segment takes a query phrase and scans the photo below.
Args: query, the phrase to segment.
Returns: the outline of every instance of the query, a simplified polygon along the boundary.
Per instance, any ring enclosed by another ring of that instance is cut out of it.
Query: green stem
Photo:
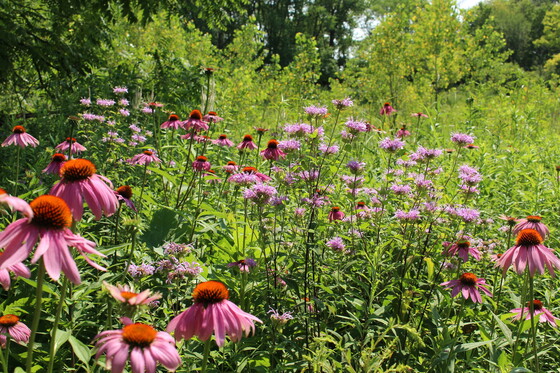
[[[148,164],[147,162],[144,166],[144,171],[143,175],[142,182],[141,190],[139,198],[139,204],[138,208],[136,212],[136,216],[140,213],[142,206],[142,201],[145,185],[146,178],[147,172],[147,168]]]
[[[62,311],[64,304],[68,285],[69,281],[65,276],[63,283],[60,295],[60,299],[56,310],[55,319],[52,327],[51,338],[49,353],[49,363],[47,373],[52,373],[54,364],[56,351],[55,352],[56,336]]]
[[[18,196],[19,179],[20,167],[20,163],[21,147],[18,146],[17,149],[16,169],[15,174],[15,190],[14,195]]]
[[[453,335],[453,340],[447,359],[446,366],[448,367],[451,361],[452,356],[459,337],[458,333],[463,314],[464,306],[466,302],[466,298],[463,297],[458,314],[456,325]]]
[[[37,276],[37,280],[35,300],[36,301],[34,314],[31,328],[31,332],[28,344],[27,354],[26,361],[26,373],[32,373],[33,361],[34,344],[37,331],[39,323],[41,316],[42,296],[43,292],[43,285],[45,274],[45,267],[42,259],[40,259],[39,266]]]
[[[516,334],[512,350],[512,362],[514,366],[518,363],[516,361],[517,351],[517,347],[523,323],[524,323],[524,317],[525,305],[527,301],[527,285],[528,281],[523,281],[523,284],[521,296],[521,311],[519,319],[519,323]]]
[[[535,365],[535,372],[538,373],[540,372],[540,367],[537,347],[536,332],[535,319],[534,304],[533,302],[535,298],[534,295],[534,281],[533,277],[529,277],[530,295],[529,301],[530,301],[528,308],[530,309],[527,311],[531,313],[530,321],[531,319],[531,330],[533,346],[534,357]],[[526,272],[529,274],[529,271]]]
[[[204,347],[203,360],[202,364],[201,373],[205,373],[207,369],[208,359],[210,354],[211,344],[211,337],[205,342]]]
[[[9,347],[10,337],[7,336],[6,347],[6,355],[3,354],[5,353],[0,351],[0,358],[3,369],[3,373],[7,373],[9,372],[8,368],[8,364],[7,360],[9,356]]]

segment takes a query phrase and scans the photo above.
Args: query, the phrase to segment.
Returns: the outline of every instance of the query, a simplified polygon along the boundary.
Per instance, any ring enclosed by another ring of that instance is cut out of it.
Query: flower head
[[[103,283],[105,287],[116,300],[127,305],[134,306],[142,305],[146,305],[155,300],[161,298],[161,294],[152,294],[150,290],[145,290],[141,292],[135,292],[133,288],[127,285],[119,285],[115,286],[111,285],[104,281]]]
[[[212,141],[212,143],[220,146],[231,147],[235,146],[234,145],[234,143],[230,140],[228,139],[227,135],[223,134],[221,134],[218,138],[218,139]]]
[[[344,218],[345,214],[341,211],[340,212],[340,207],[336,206],[333,206],[330,211],[328,216],[328,220],[331,221],[341,220]]]
[[[219,117],[215,111],[209,111],[205,116],[204,114],[203,120],[210,123],[217,123],[224,120],[222,119],[224,118]]]
[[[102,332],[95,337],[97,353],[95,355],[97,359],[104,353],[106,356],[106,367],[113,373],[122,373],[127,361],[129,360],[132,372],[152,373],[156,373],[156,365],[158,362],[169,370],[175,371],[182,362],[175,346],[174,339],[166,332],[159,332],[149,325],[141,323],[133,323],[129,318],[121,318],[125,326],[120,330],[111,330]]]
[[[79,144],[75,138],[72,138],[68,137],[65,141],[59,144],[55,147],[55,150],[57,150],[64,154],[70,147],[70,153],[73,154],[78,154],[82,152],[87,150],[83,145]]]
[[[181,124],[182,128],[188,131],[192,129],[197,132],[202,131],[208,131],[209,129],[208,123],[204,121],[201,112],[198,110],[193,110],[190,114],[188,119]]]
[[[467,237],[466,237],[456,242],[451,245],[445,250],[444,255],[451,256],[458,255],[463,261],[467,263],[469,255],[473,256],[476,260],[480,260],[481,254],[479,250],[475,247],[471,246],[471,244]]]
[[[7,337],[9,336],[18,343],[28,343],[30,337],[31,331],[25,324],[19,321],[21,319],[17,316],[12,314],[8,314],[0,316],[0,345],[5,349],[7,342]]]
[[[122,185],[124,186],[121,186],[115,190],[115,194],[119,202],[120,201],[125,202],[127,206],[136,212],[137,210],[134,204],[131,199],[133,194],[132,188],[131,187],[127,185]]]
[[[29,204],[22,199],[9,195],[5,190],[0,188],[0,206],[7,206],[12,210],[21,212],[25,216],[30,220],[33,216],[33,212]]]
[[[22,147],[20,148],[24,148],[27,146],[35,147],[40,143],[37,139],[27,133],[25,127],[18,125],[13,127],[11,135],[7,137],[1,145],[3,147],[11,145],[16,145]]]
[[[181,124],[181,122],[178,115],[174,114],[170,114],[167,120],[168,121],[163,122],[160,126],[161,129],[166,129],[170,128],[174,130],[177,130]]]
[[[43,195],[32,201],[29,205],[33,211],[33,216],[32,220],[20,219],[9,225],[0,235],[0,246],[6,250],[0,255],[0,270],[8,268],[22,261],[28,257],[36,243],[39,242],[31,263],[37,262],[42,256],[47,273],[55,280],[59,279],[61,270],[75,284],[80,284],[80,277],[79,272],[69,250],[69,246],[75,247],[88,263],[97,269],[104,270],[104,268],[94,263],[86,254],[104,255],[94,249],[95,243],[74,234],[70,229],[72,222],[72,215],[68,206],[63,199],[50,195]]]
[[[345,109],[345,108],[354,106],[353,105],[353,101],[348,97],[341,100],[339,99],[335,99],[331,101],[334,106],[339,110]]]
[[[388,152],[393,153],[401,149],[405,146],[405,142],[402,141],[398,139],[393,139],[393,140],[388,137],[379,142],[379,147],[383,149]]]
[[[242,142],[236,147],[240,150],[245,150],[243,149],[252,150],[257,148],[257,146],[253,141],[253,137],[250,135],[248,134],[244,136]]]
[[[397,110],[393,108],[389,102],[385,102],[383,106],[381,108],[379,113],[383,116],[384,115],[388,116],[397,111]]]
[[[194,304],[182,313],[171,320],[167,328],[168,332],[175,332],[175,340],[189,339],[196,335],[202,341],[208,340],[214,333],[216,340],[216,344],[220,347],[224,345],[226,335],[229,335],[230,339],[235,342],[239,341],[243,335],[248,336],[250,332],[254,332],[255,327],[254,322],[263,322],[254,316],[243,311],[233,303],[228,300],[229,296],[229,292],[223,283],[216,281],[207,281],[201,283],[196,286],[192,294],[194,302]]]
[[[523,229],[518,233],[515,245],[509,249],[497,260],[496,265],[502,267],[504,274],[512,264],[514,269],[518,274],[522,274],[527,267],[532,277],[537,271],[542,275],[546,266],[550,274],[554,276],[554,268],[560,269],[560,261],[553,252],[552,250],[542,244],[543,240],[539,232],[533,229]]]
[[[246,273],[250,272],[250,269],[255,267],[257,265],[256,261],[251,258],[245,258],[247,259],[243,259],[236,262],[228,263],[227,266],[230,267],[238,267],[241,273],[242,272],[246,272]]]
[[[482,299],[479,290],[481,290],[488,296],[492,297],[492,293],[486,288],[486,284],[485,279],[478,278],[472,273],[463,273],[458,280],[453,280],[439,284],[447,289],[452,289],[451,296],[454,297],[461,293],[465,299],[470,299],[476,303],[482,303]]]
[[[320,107],[312,105],[313,106],[305,107],[304,109],[305,113],[312,117],[323,117],[327,115],[328,111],[327,107],[323,106],[324,107]]]
[[[66,159],[67,159],[65,155],[60,153],[56,153],[51,157],[51,161],[47,166],[42,172],[57,175],[59,175],[60,169],[66,161]]]
[[[148,165],[153,162],[158,163],[162,162],[161,161],[157,156],[153,150],[144,150],[143,152],[134,156],[129,162],[130,163],[134,165]]]
[[[194,170],[200,172],[204,171],[208,171],[211,169],[211,165],[209,161],[208,163],[207,157],[203,156],[198,156],[194,162],[193,162],[192,166]]]
[[[273,139],[268,142],[267,147],[267,148],[260,153],[263,158],[267,160],[277,160],[280,158],[285,158],[287,154],[282,151],[282,150],[278,148],[279,143],[277,140]]]
[[[552,314],[549,310],[545,308],[540,300],[534,299],[536,300],[528,301],[526,307],[519,308],[513,309],[509,312],[516,314],[512,317],[514,321],[515,320],[520,320],[522,316],[526,320],[530,320],[533,316],[538,316],[538,321],[542,323],[548,322],[552,327],[557,327],[557,320],[560,320],[560,319],[552,315]]]
[[[453,142],[459,146],[464,146],[468,144],[470,144],[474,142],[475,137],[467,134],[459,133],[453,133],[451,139],[452,143]]]
[[[541,236],[544,239],[548,238],[550,232],[548,228],[542,221],[542,217],[538,216],[528,216],[524,219],[518,220],[516,225],[514,226],[513,231],[514,234],[518,234],[520,232],[524,229],[533,229],[537,231]]]

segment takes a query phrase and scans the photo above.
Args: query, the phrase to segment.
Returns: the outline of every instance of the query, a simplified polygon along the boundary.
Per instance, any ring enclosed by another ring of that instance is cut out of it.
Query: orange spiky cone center
[[[211,304],[219,303],[224,300],[229,299],[229,292],[223,283],[216,281],[207,281],[197,285],[194,290],[192,295],[195,303],[202,303],[206,307]]]
[[[0,325],[6,327],[10,327],[14,326],[18,323],[20,319],[18,316],[12,314],[8,314],[0,317]]]
[[[64,200],[58,197],[50,195],[44,195],[38,197],[29,204],[34,214],[32,221],[35,225],[51,229],[59,229],[70,228],[72,224],[72,215],[68,206]]]
[[[148,325],[140,323],[133,323],[125,326],[122,330],[122,337],[125,342],[130,345],[134,347],[147,347],[156,339],[157,332],[154,328]]]
[[[473,273],[465,273],[461,275],[460,279],[459,279],[462,284],[466,286],[474,286],[476,283],[478,279],[477,278]]]
[[[69,182],[84,180],[88,179],[96,173],[96,168],[94,164],[90,161],[85,159],[75,159],[67,162],[63,165],[60,171],[60,176],[66,181],[71,181]]]
[[[542,244],[543,240],[541,236],[536,230],[532,229],[522,229],[518,234],[516,241],[516,245],[519,246],[532,246]]]

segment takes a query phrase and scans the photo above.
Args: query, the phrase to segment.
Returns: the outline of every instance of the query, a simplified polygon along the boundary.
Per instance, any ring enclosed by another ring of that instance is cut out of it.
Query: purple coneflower
[[[133,192],[131,187],[127,185],[124,185],[119,187],[115,190],[115,194],[118,200],[119,201],[123,201],[130,208],[134,211],[137,212],[137,210],[134,204],[131,199]]]
[[[393,108],[389,102],[385,102],[381,109],[379,113],[383,116],[384,115],[388,116],[397,111],[397,110]]]
[[[244,136],[242,142],[236,147],[240,150],[246,149],[251,150],[255,149],[258,147],[257,146],[253,141],[253,137],[250,135],[248,134]]]
[[[532,301],[528,301],[526,307],[518,308],[510,310],[511,313],[515,313],[512,320],[520,320],[523,315],[525,320],[529,320],[534,316],[532,315],[538,316],[538,321],[542,323],[548,322],[552,327],[557,327],[557,320],[560,320],[560,319],[552,315],[550,311],[544,307],[541,301],[536,299]]]
[[[70,147],[70,153],[73,154],[78,154],[83,151],[87,150],[83,145],[79,144],[75,138],[72,138],[68,137],[65,141],[59,144],[55,147],[55,150],[57,150],[64,154]]]
[[[9,225],[0,235],[0,246],[6,250],[0,255],[0,269],[5,269],[21,262],[28,257],[36,243],[39,243],[31,262],[35,263],[42,257],[47,272],[53,280],[58,280],[61,270],[67,276],[69,280],[76,284],[80,284],[80,277],[78,269],[70,252],[69,246],[75,247],[88,263],[99,270],[105,270],[104,268],[94,263],[86,254],[104,255],[94,249],[95,243],[76,235],[69,229],[72,224],[72,215],[70,209],[63,199],[50,195],[42,195],[31,202],[30,206],[33,211],[33,219],[19,219]]]
[[[418,113],[412,113],[411,116],[414,117],[420,118],[421,117],[428,118],[428,115],[425,114],[421,112],[416,112]]]
[[[12,314],[7,314],[0,317],[0,344],[4,349],[7,344],[7,337],[9,336],[18,343],[28,343],[30,337],[31,331],[25,324],[19,321],[21,319],[17,316]]]
[[[232,174],[238,170],[239,168],[239,167],[236,162],[232,161],[230,161],[225,164],[227,165],[222,167],[226,173],[231,174]]]
[[[465,299],[470,299],[476,303],[482,303],[482,299],[479,290],[481,290],[488,296],[492,297],[492,293],[486,288],[486,284],[485,279],[478,278],[472,273],[463,273],[458,280],[453,280],[439,284],[445,287],[445,289],[452,289],[451,296],[454,297],[461,293]]]
[[[543,240],[547,239],[550,233],[548,228],[545,224],[541,222],[542,217],[538,216],[528,216],[524,219],[517,220],[517,224],[513,227],[513,233],[516,234],[525,229],[534,229],[539,233]]]
[[[220,146],[231,147],[235,146],[234,145],[234,143],[230,140],[228,139],[227,135],[223,134],[221,134],[218,138],[218,139],[212,141],[212,143]]]
[[[550,274],[554,277],[554,269],[560,269],[560,260],[555,255],[552,250],[542,244],[543,240],[539,232],[534,229],[524,229],[518,233],[515,245],[504,253],[497,261],[496,266],[502,267],[504,274],[512,264],[516,273],[522,274],[527,267],[532,277],[537,271],[543,275],[546,266]]]
[[[109,291],[113,298],[120,302],[131,306],[146,305],[157,299],[161,298],[161,294],[156,293],[152,295],[151,290],[145,290],[139,293],[135,292],[134,289],[127,285],[121,285],[113,286],[106,282],[103,282],[105,288]]]
[[[46,168],[42,170],[43,173],[47,173],[56,175],[60,175],[59,174],[61,168],[64,164],[66,160],[67,159],[65,155],[60,153],[55,153],[51,158],[51,162],[48,164]]]
[[[256,261],[251,258],[245,258],[247,259],[240,260],[236,262],[228,263],[227,266],[230,267],[238,267],[240,271],[240,272],[244,272],[249,273],[252,267],[253,269],[257,265]]]
[[[16,263],[15,265],[9,266],[4,269],[0,269],[0,284],[5,291],[9,290],[11,283],[11,279],[10,272],[14,274],[17,277],[30,278],[31,273],[27,266],[22,263]]]
[[[196,335],[201,341],[206,341],[215,333],[216,343],[221,348],[224,343],[227,334],[233,342],[237,342],[241,339],[243,335],[248,336],[250,332],[254,332],[255,327],[254,322],[263,322],[255,316],[243,311],[233,303],[229,301],[229,292],[223,283],[216,281],[207,281],[201,283],[196,286],[192,294],[193,298],[194,304],[185,311],[171,320],[167,328],[167,332],[175,332],[174,336],[176,340],[189,339]]]
[[[402,126],[398,132],[397,130],[396,137],[400,139],[407,137],[411,135],[410,130],[409,132],[406,128],[406,126]]]
[[[261,155],[264,159],[269,160],[277,160],[280,158],[284,158],[286,157],[286,153],[285,153],[281,150],[278,148],[279,143],[277,140],[273,139],[269,141],[268,140],[267,148],[259,153],[261,154]]]
[[[83,213],[83,197],[95,216],[97,220],[101,219],[102,214],[109,216],[116,212],[118,205],[118,201],[113,191],[112,184],[106,177],[96,174],[96,168],[94,164],[88,160],[84,159],[74,159],[65,163],[60,170],[61,180],[49,191],[52,195],[60,197],[65,200],[72,212],[73,218],[77,221],[81,220]]]
[[[203,120],[210,123],[217,123],[224,120],[222,119],[224,118],[219,117],[215,111],[209,111],[205,116],[204,114]]]
[[[9,207],[12,210],[18,211],[22,213],[26,217],[31,220],[33,216],[33,212],[31,208],[27,202],[20,198],[9,195],[5,190],[0,188],[0,205]]]
[[[159,332],[151,326],[143,323],[133,323],[129,318],[122,318],[121,321],[125,324],[122,330],[111,330],[102,332],[95,337],[96,342],[95,347],[97,349],[96,358],[97,360],[102,354],[106,354],[106,368],[111,370],[112,373],[122,373],[126,365],[127,361],[130,361],[131,372],[156,373],[156,365],[158,362],[169,370],[174,371],[178,368],[181,363],[181,359],[176,349],[174,339],[166,332]]]
[[[145,150],[141,153],[136,155],[131,159],[129,163],[131,164],[138,165],[148,165],[153,162],[158,163],[162,162],[161,161],[157,156],[154,151],[150,150]]]
[[[197,132],[202,131],[208,131],[209,127],[207,123],[202,119],[202,115],[200,111],[195,109],[190,114],[188,119],[181,124],[182,128],[188,131],[192,129]]]
[[[27,133],[25,127],[18,125],[13,127],[11,135],[7,137],[1,145],[3,147],[11,145],[16,145],[22,147],[20,148],[24,148],[27,146],[35,147],[40,143],[37,139]]]
[[[340,212],[340,207],[336,206],[333,206],[330,211],[328,216],[328,220],[332,222],[332,221],[341,220],[344,218],[345,214],[341,211]]]
[[[207,157],[203,156],[197,156],[196,160],[192,163],[192,166],[193,170],[200,172],[204,171],[208,171],[211,169],[211,165],[209,161],[208,163]]]
[[[479,250],[475,247],[472,247],[470,242],[466,236],[465,238],[458,241],[450,245],[443,253],[444,255],[448,256],[452,256],[456,255],[460,257],[464,262],[468,262],[468,257],[469,255],[473,256],[476,260],[480,260],[481,254]]]
[[[181,124],[181,122],[178,115],[174,114],[170,114],[167,120],[168,121],[163,122],[160,126],[161,129],[166,129],[170,128],[174,130],[177,130]]]

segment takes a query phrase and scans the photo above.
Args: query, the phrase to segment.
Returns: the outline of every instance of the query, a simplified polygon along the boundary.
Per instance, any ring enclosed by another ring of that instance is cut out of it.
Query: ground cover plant
[[[0,166],[0,285],[0,364],[4,372],[122,371],[283,372],[288,371],[349,372],[548,372],[557,370],[560,308],[557,296],[560,167],[557,130],[558,98],[553,74],[548,81],[505,62],[509,55],[502,35],[488,22],[474,28],[476,14],[458,12],[452,1],[410,2],[386,15],[327,89],[318,85],[325,60],[312,37],[296,35],[293,62],[281,67],[264,49],[264,34],[248,21],[225,49],[216,49],[206,34],[162,11],[147,25],[132,25],[118,16],[111,26],[114,38],[106,45],[106,60],[70,90],[61,75],[38,90],[3,95],[0,107],[13,109],[3,118]]]

